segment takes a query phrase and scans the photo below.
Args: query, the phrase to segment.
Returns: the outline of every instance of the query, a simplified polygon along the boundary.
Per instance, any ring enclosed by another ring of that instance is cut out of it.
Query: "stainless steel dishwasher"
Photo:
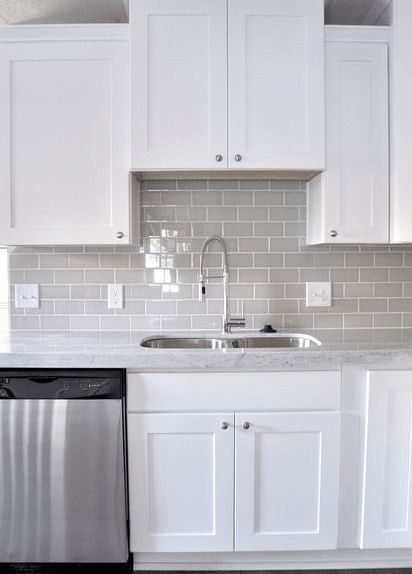
[[[0,562],[126,562],[128,557],[124,446],[124,406],[123,402],[124,376],[120,370],[104,370],[0,369]]]

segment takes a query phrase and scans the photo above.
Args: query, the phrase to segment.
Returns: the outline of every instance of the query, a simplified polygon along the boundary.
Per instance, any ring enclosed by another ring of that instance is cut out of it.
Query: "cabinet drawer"
[[[307,371],[307,372],[195,373],[128,373],[127,394],[128,412],[181,411],[198,411],[217,410],[221,411],[254,410],[269,410],[273,411],[306,409],[319,410],[338,410],[340,406],[340,387],[341,375],[340,371]]]

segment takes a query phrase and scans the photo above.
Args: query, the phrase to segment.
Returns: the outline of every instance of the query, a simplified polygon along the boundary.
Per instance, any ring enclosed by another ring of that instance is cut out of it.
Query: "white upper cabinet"
[[[369,549],[376,548],[412,548],[412,487],[411,464],[412,402],[412,371],[373,371],[368,373],[368,400],[366,418],[365,461],[363,484],[361,534],[361,548]]]
[[[128,40],[126,27],[51,26],[47,27],[0,27],[0,175],[0,244],[9,245],[42,244],[127,243],[131,241],[129,215],[129,164],[128,141],[129,128],[128,61]]]
[[[132,168],[136,170],[247,169],[318,171],[324,168],[323,0],[131,0],[132,129]]]
[[[370,30],[370,37],[363,31],[350,30],[345,33],[338,29],[330,29],[327,34],[326,51],[326,146],[326,171],[308,183],[308,243],[387,243],[389,239],[389,185],[388,49],[386,41],[378,42],[380,31]]]
[[[412,195],[411,191],[412,179],[412,163],[411,159],[412,141],[412,55],[412,0],[393,0],[393,17],[390,64],[391,68],[390,86],[391,98],[391,152],[390,156],[391,168],[391,243],[412,243]]]
[[[227,54],[226,40],[227,13],[225,0],[139,0],[131,2],[131,19],[132,105],[131,115],[132,129],[131,153],[133,169],[195,169],[202,168],[213,169],[225,166],[227,159]]]
[[[240,413],[236,415],[236,489],[235,502],[236,536],[236,551],[305,550],[337,548],[339,460],[339,413],[296,413]]]
[[[324,68],[323,1],[291,0],[228,0],[228,11],[229,161],[229,167],[252,169],[295,170],[320,170],[324,168]]]

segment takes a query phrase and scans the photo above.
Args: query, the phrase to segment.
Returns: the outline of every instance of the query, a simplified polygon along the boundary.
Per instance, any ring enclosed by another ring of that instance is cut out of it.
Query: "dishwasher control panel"
[[[119,399],[124,396],[125,376],[123,370],[111,369],[17,369],[12,371],[0,369],[0,399],[105,399]]]

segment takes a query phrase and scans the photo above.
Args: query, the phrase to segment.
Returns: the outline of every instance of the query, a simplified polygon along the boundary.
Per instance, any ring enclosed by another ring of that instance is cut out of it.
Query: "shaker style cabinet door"
[[[240,551],[274,551],[332,549],[337,548],[337,527],[339,460],[339,412],[299,413],[240,413],[236,415],[236,445],[235,550]]]
[[[389,241],[389,196],[388,63],[387,44],[381,43],[327,41],[326,46],[326,105],[327,113],[326,146],[327,170],[309,183],[308,198],[308,243],[384,243]]]
[[[14,28],[0,31],[0,245],[130,243],[129,213],[128,86],[128,38],[110,37],[106,30],[100,38],[98,30],[64,27],[60,29],[41,27],[40,31]]]
[[[361,548],[369,549],[378,548],[412,548],[412,490],[411,461],[412,447],[411,443],[412,423],[412,371],[370,371],[368,375],[368,400],[366,418],[365,456],[364,465],[361,534]]]
[[[324,168],[324,4],[321,0],[228,0],[229,148],[229,167],[236,168],[282,170],[320,170]]]
[[[131,92],[132,96],[131,123],[132,134],[131,145],[131,159],[132,169],[215,169],[227,167],[227,12],[225,0],[132,0],[130,4],[131,39]]]
[[[234,445],[233,414],[128,414],[129,496],[130,502],[130,551],[135,552],[200,552],[233,550],[233,515]]]

